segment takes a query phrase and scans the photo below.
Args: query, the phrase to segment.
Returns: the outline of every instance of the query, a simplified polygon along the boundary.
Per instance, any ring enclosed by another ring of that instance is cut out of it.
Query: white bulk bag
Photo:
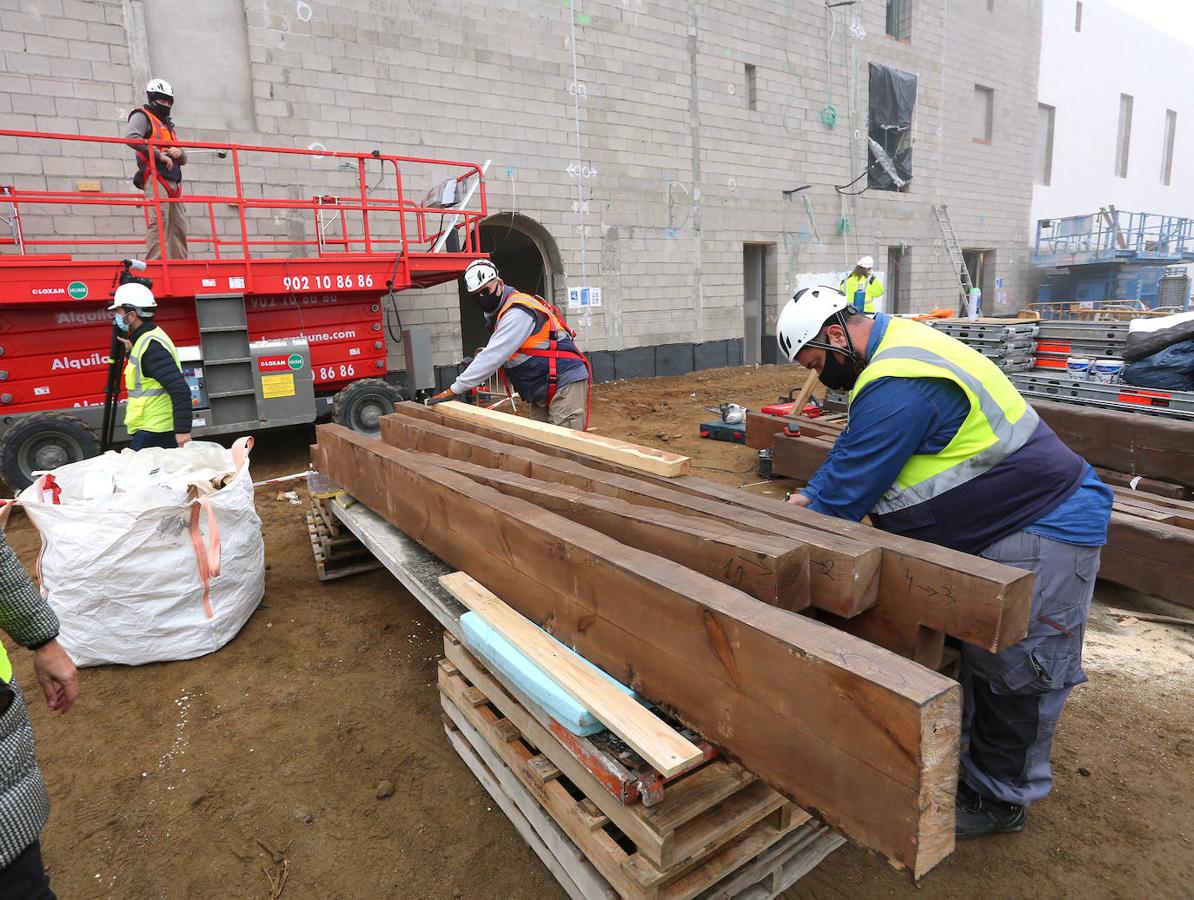
[[[248,461],[252,438],[240,438],[230,451],[215,443],[194,441],[178,449],[125,450],[66,465],[37,480],[17,498],[41,534],[42,546],[37,568],[41,589],[62,622],[59,640],[78,666],[118,663],[130,665],[198,657],[220,648],[237,634],[264,596],[264,545]],[[222,488],[211,491],[212,478],[232,476]]]

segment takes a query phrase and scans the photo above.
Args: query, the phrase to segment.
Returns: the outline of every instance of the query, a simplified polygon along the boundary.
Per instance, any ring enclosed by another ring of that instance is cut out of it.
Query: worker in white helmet
[[[188,255],[187,239],[188,225],[185,206],[182,202],[182,168],[187,162],[186,150],[172,145],[177,138],[171,116],[174,102],[173,89],[165,79],[154,78],[146,86],[147,103],[129,113],[125,134],[137,157],[137,170],[132,183],[139,189],[144,191],[150,211],[146,242],[146,258],[152,259],[162,258],[161,237],[165,239],[165,257],[171,259],[186,259]],[[155,211],[159,204],[161,209],[160,234],[158,217]]]
[[[857,521],[867,514],[878,528],[1032,571],[1036,577],[1027,637],[999,653],[962,643],[963,748],[956,812],[957,838],[1023,830],[1027,821],[1026,806],[1045,797],[1053,787],[1050,760],[1054,730],[1070,689],[1086,680],[1082,667],[1082,642],[1102,546],[1106,541],[1113,495],[1086,462],[1065,445],[1037,415],[999,368],[972,348],[924,324],[879,313],[872,317],[857,313],[847,297],[830,286],[799,290],[781,312],[777,325],[778,345],[787,358],[816,372],[826,387],[850,392],[849,424],[812,480],[790,501],[819,513]]]
[[[493,336],[449,388],[431,398],[436,402],[452,399],[466,393],[501,370],[519,396],[529,403],[531,418],[578,430],[587,429],[590,376],[588,361],[575,344],[573,331],[569,329],[559,309],[539,297],[518,291],[502,281],[496,268],[488,259],[478,259],[469,264],[464,273],[465,288],[480,306]]]
[[[182,373],[179,354],[172,340],[154,319],[157,303],[152,291],[143,284],[131,282],[117,287],[112,304],[108,308],[113,314],[116,328],[128,337],[122,338],[128,349],[128,359],[123,375],[128,398],[125,415],[125,426],[131,437],[133,451],[149,447],[171,448],[184,446],[192,440],[192,401],[190,389]]]
[[[871,256],[863,256],[858,261],[851,273],[839,283],[839,290],[846,296],[857,311],[872,316],[882,308],[879,299],[884,295],[885,289],[883,283],[873,272],[874,261]]]

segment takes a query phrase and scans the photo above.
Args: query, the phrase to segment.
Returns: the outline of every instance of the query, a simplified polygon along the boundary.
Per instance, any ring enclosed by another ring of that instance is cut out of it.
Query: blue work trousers
[[[1064,703],[1073,687],[1087,680],[1081,665],[1083,640],[1102,548],[1073,545],[1021,531],[1001,539],[979,554],[989,559],[1036,573],[1027,638],[997,654],[963,643],[961,672],[964,695],[962,733],[962,779],[982,796],[1022,806],[1045,797],[1052,788],[1051,754],[1053,739]]]

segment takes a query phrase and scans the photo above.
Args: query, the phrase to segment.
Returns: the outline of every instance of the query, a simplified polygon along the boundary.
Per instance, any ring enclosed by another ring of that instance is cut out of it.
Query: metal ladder
[[[968,269],[965,263],[964,254],[950,219],[947,206],[943,204],[933,206],[933,213],[940,227],[948,253],[955,273],[959,279],[959,289],[961,297],[959,312],[964,315],[967,311],[970,293],[974,286]]]

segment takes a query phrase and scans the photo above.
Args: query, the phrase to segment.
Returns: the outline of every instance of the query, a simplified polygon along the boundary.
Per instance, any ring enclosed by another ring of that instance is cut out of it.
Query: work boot
[[[994,800],[980,795],[963,782],[959,782],[957,791],[955,821],[955,835],[958,840],[970,839],[996,833],[1011,833],[1023,831],[1027,821],[1027,812],[1025,806]]]

